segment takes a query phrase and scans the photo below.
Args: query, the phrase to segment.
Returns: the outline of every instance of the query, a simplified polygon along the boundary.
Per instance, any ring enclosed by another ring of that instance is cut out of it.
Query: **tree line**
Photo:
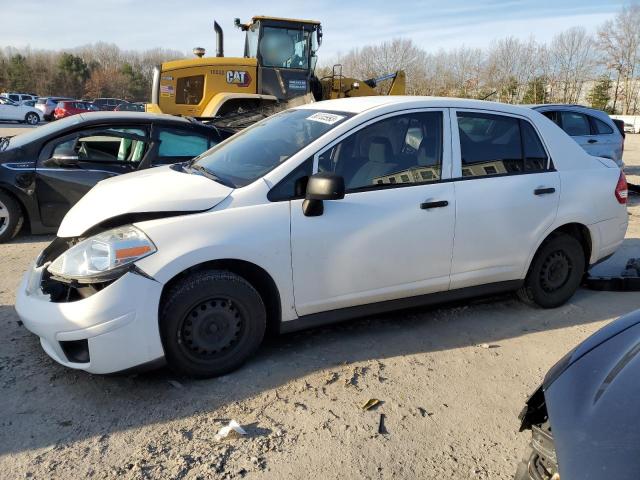
[[[610,113],[640,114],[640,4],[624,5],[614,19],[604,22],[594,34],[581,27],[573,27],[558,34],[549,43],[541,43],[532,38],[526,40],[510,37],[497,40],[487,49],[464,47],[429,53],[410,39],[400,38],[352,50],[329,61],[323,60],[317,76],[330,74],[332,64],[341,63],[345,75],[361,79],[371,78],[402,69],[407,73],[407,94],[445,96],[495,100],[510,103],[586,103]],[[57,95],[78,98],[115,97],[136,101],[149,101],[153,68],[164,61],[186,57],[182,52],[159,48],[140,52],[119,49],[116,45],[100,42],[66,51],[0,48],[0,91],[32,92],[42,96]]]
[[[18,49],[14,47],[0,48],[0,91],[11,91],[37,94],[41,96],[62,96],[76,98],[116,97],[133,101],[149,101],[154,66],[166,61],[185,57],[183,52],[158,48],[140,52],[123,50],[115,45],[99,42],[94,44],[63,51],[35,50],[30,48]]]
[[[613,113],[640,114],[640,4],[624,5],[613,20],[604,22],[593,35],[581,27],[572,27],[558,34],[549,43],[540,43],[533,38],[522,40],[512,37],[495,40],[488,49],[464,47],[434,52],[427,52],[410,39],[399,38],[376,45],[353,49],[325,63],[319,75],[331,74],[331,64],[343,64],[343,74],[354,78],[367,79],[402,69],[407,73],[407,94],[445,96],[494,100],[509,103],[586,103],[593,107]]]

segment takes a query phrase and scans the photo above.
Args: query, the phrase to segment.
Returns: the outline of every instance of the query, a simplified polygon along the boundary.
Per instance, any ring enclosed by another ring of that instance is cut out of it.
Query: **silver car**
[[[44,119],[48,121],[54,120],[53,113],[57,105],[60,101],[69,100],[74,100],[67,97],[42,97],[37,100],[35,107],[40,110]]]
[[[619,166],[623,166],[622,158],[624,139],[619,130],[608,115],[602,111],[579,105],[551,104],[535,105],[530,107],[546,116],[557,124],[587,152],[592,155],[609,158],[615,161]]]

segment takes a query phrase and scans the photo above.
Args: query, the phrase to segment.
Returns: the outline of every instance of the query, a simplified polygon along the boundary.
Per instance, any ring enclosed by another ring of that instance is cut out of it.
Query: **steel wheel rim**
[[[209,362],[225,356],[239,344],[246,327],[246,322],[243,314],[236,304],[228,297],[216,297],[199,302],[192,307],[183,318],[180,323],[177,334],[179,346],[185,355],[196,362]]]
[[[573,265],[568,255],[563,251],[557,251],[552,253],[545,259],[540,272],[540,278],[542,289],[548,293],[552,293],[563,287],[569,281],[573,269]]]
[[[4,234],[7,229],[9,225],[9,219],[10,221],[8,209],[5,204],[1,201],[0,202],[0,235]]]

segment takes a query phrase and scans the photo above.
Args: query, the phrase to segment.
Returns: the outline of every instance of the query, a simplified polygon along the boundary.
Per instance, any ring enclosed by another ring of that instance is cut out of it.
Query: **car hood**
[[[59,237],[78,237],[96,225],[108,220],[133,214],[189,212],[203,211],[214,207],[228,196],[233,189],[197,174],[186,173],[169,165],[124,175],[101,181],[94,187],[67,213],[58,231]]]

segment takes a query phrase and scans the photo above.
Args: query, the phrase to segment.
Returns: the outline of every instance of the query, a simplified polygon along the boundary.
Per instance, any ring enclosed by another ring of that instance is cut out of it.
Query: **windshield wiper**
[[[189,166],[192,170],[198,171],[202,175],[223,185],[231,188],[235,188],[235,185],[227,181],[222,179],[209,170],[202,166],[198,164],[193,164]]]

